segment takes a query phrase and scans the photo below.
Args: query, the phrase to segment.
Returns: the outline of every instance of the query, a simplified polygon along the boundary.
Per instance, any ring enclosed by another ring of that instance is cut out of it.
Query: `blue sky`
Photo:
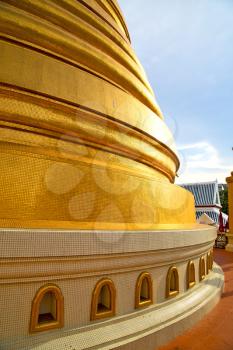
[[[167,122],[174,135],[181,162],[181,166],[177,182],[192,182],[211,181],[217,179],[221,182],[225,182],[225,178],[233,169],[233,115],[233,0],[118,0],[125,17],[131,37],[132,44],[146,72]]]

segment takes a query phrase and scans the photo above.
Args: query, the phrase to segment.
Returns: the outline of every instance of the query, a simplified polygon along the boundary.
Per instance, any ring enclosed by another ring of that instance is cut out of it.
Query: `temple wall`
[[[90,321],[92,294],[97,282],[103,278],[110,278],[114,283],[116,290],[116,316],[109,318],[109,321],[122,316],[135,317],[142,310],[135,310],[135,291],[137,279],[142,272],[149,272],[153,282],[153,304],[145,309],[156,308],[162,306],[167,303],[166,290],[166,278],[169,267],[173,266],[177,268],[179,276],[179,295],[168,300],[172,302],[183,295],[192,292],[206,281],[199,282],[199,259],[203,256],[207,265],[207,253],[211,251],[216,234],[215,228],[202,226],[202,229],[179,230],[175,231],[164,230],[162,234],[158,231],[138,232],[93,232],[30,230],[1,230],[0,237],[2,244],[8,239],[8,247],[1,254],[0,262],[1,266],[0,288],[1,292],[1,306],[0,323],[2,324],[0,336],[3,349],[13,349],[17,345],[18,350],[27,344],[32,346],[34,342],[47,341],[61,335],[65,336],[72,330],[97,324],[102,321]],[[39,289],[49,283],[59,287],[64,298],[64,328],[41,332],[37,334],[31,334],[29,330],[32,302],[34,297]],[[187,290],[187,267],[190,260],[194,261],[196,286]]]

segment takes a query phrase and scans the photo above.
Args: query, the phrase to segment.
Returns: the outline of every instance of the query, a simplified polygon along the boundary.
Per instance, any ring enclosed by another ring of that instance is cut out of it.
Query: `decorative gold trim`
[[[110,15],[118,26],[123,32],[129,41],[130,43],[130,36],[125,22],[122,14],[119,8],[116,3],[115,3],[111,0],[96,0],[99,5]]]
[[[210,273],[208,272],[212,270],[212,264],[211,260],[212,261],[211,253],[210,250],[207,254],[206,261],[206,274]]]
[[[202,281],[205,277],[205,260],[203,256],[202,256],[199,261],[199,280]]]
[[[195,266],[193,261],[189,261],[187,267],[187,289],[189,289],[193,287],[196,283],[195,276]]]
[[[105,230],[120,231],[122,230],[127,231],[154,230],[164,231],[175,230],[198,230],[198,225],[190,223],[184,224],[168,224],[134,223],[127,222],[123,223],[99,222],[78,222],[74,221],[54,220],[28,220],[11,218],[7,219],[0,219],[0,228],[35,229],[56,229],[63,230],[61,229],[92,230]]]
[[[175,266],[171,266],[168,271],[166,281],[166,298],[175,297],[179,292],[179,276],[177,268]],[[171,278],[173,273],[174,273],[175,281],[175,289],[173,290],[171,290]]]
[[[90,29],[87,23],[80,27],[80,20],[78,15],[76,22],[72,21],[69,14],[61,8],[60,9],[52,4],[48,4],[46,8],[37,8],[37,14],[40,9],[40,16],[34,16],[33,8],[38,6],[39,1],[33,1],[33,5],[28,6],[26,1],[27,11],[22,11],[17,1],[12,1],[15,6],[3,5],[0,2],[0,26],[2,37],[6,36],[10,37],[20,43],[26,43],[31,49],[38,50],[38,49],[59,59],[65,60],[68,64],[84,67],[91,73],[97,74],[106,80],[118,85],[124,90],[128,92],[150,109],[159,117],[163,119],[162,113],[154,97],[148,82],[142,71],[141,66],[122,50],[120,46],[116,46],[114,42],[109,40],[103,35],[97,37],[97,31],[93,28]],[[50,18],[55,16],[63,26],[54,25]],[[100,46],[104,46],[107,53],[102,49],[96,48],[93,41],[95,37]],[[61,27],[66,25],[73,29],[68,31]],[[126,61],[125,65],[120,63],[120,57],[122,62]],[[47,21],[43,21],[43,16],[46,16]],[[34,35],[39,32],[41,35]],[[126,65],[130,63],[130,68]],[[85,39],[85,45],[82,44]],[[75,34],[71,34],[73,30]]]
[[[211,250],[210,253],[210,270],[214,269],[213,268],[213,250]]]
[[[206,274],[208,274],[210,270],[211,271],[213,268],[213,250],[211,250],[207,253],[206,266]]]
[[[91,321],[105,318],[115,316],[116,310],[116,290],[114,284],[112,280],[108,278],[104,278],[97,282],[92,295],[91,312]],[[108,286],[110,294],[110,306],[111,306],[110,310],[99,312],[98,311],[98,302],[99,294],[104,286]]]
[[[147,272],[142,272],[139,276],[136,283],[135,294],[135,308],[138,308],[151,305],[153,302],[153,287],[151,275]],[[143,301],[140,300],[140,299],[142,284],[145,279],[147,281],[148,289],[148,299]]]
[[[144,134],[150,132],[146,126],[142,125],[140,129],[136,130],[135,126],[135,122],[127,121],[127,124],[121,120],[112,120],[110,115],[104,115],[101,111],[101,116],[96,113],[100,113],[83,105],[73,106],[61,102],[54,98],[49,100],[44,96],[40,96],[21,90],[15,87],[0,86],[0,100],[1,124],[7,131],[13,133],[12,129],[18,129],[17,133],[24,131],[24,146],[31,146],[33,153],[36,152],[36,146],[43,144],[46,150],[55,148],[57,150],[57,140],[62,143],[62,152],[58,151],[59,158],[68,158],[73,160],[77,159],[87,162],[87,157],[80,157],[80,151],[76,155],[73,147],[71,152],[70,145],[81,142],[83,146],[96,148],[109,151],[120,156],[123,156],[155,169],[165,176],[171,181],[173,181],[175,173],[179,166],[179,162],[172,149],[169,149],[163,141],[159,139],[159,135],[165,134],[169,137],[166,125],[161,122],[159,127],[156,126],[157,132],[149,136]],[[46,123],[49,124],[49,130],[42,127],[43,117],[38,117],[46,115]],[[92,128],[98,128],[98,133],[93,137]],[[31,140],[32,134],[35,143],[32,147]],[[106,134],[104,143],[103,144],[102,133]],[[22,137],[19,136],[20,140],[18,143],[22,146]],[[121,138],[122,133],[125,133],[125,140]],[[65,114],[69,112],[69,119]],[[43,150],[39,147],[39,154]],[[150,177],[154,176],[149,171]],[[121,146],[119,146],[119,140],[121,140]],[[142,174],[145,176],[145,169]],[[91,163],[95,160],[91,158]],[[17,114],[20,109],[20,115]],[[65,138],[60,139],[65,135]],[[27,128],[27,135],[25,132]],[[129,172],[129,166],[127,168]]]
[[[64,325],[64,299],[61,291],[59,287],[53,284],[48,284],[43,286],[37,291],[37,292],[32,302],[31,315],[30,326],[29,331],[32,333],[37,332],[44,331],[57,328],[62,328]],[[44,324],[40,324],[38,323],[39,311],[40,304],[44,296],[47,292],[51,292],[55,295],[56,301],[56,320]]]

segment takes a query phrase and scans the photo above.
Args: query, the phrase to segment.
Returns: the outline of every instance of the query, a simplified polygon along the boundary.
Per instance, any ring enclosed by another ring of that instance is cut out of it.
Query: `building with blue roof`
[[[205,212],[217,225],[219,221],[220,208],[222,208],[220,200],[219,191],[221,188],[217,181],[209,182],[191,183],[179,185],[189,191],[193,194],[195,199],[196,217],[197,221]],[[224,225],[225,225],[228,219],[228,215],[222,212]]]

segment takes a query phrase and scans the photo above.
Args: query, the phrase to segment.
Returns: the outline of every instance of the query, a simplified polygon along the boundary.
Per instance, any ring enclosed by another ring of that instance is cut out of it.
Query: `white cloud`
[[[220,182],[225,182],[225,178],[230,175],[230,172],[233,171],[233,164],[232,159],[230,160],[226,158],[221,158],[217,150],[213,145],[206,141],[199,141],[201,142],[177,146],[180,157],[181,165],[179,172],[178,171],[179,176],[176,183],[188,183],[193,182],[212,181],[216,179]]]

